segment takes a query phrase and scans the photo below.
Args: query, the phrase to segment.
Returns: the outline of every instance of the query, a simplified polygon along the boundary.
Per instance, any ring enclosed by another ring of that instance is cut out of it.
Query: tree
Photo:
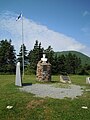
[[[58,64],[57,70],[58,68],[58,73],[63,74],[64,74],[68,71],[66,71],[66,65],[65,67],[66,61],[66,59],[64,55],[63,54],[59,56],[58,55],[57,66]]]
[[[21,64],[21,72],[23,67],[22,56],[23,58],[22,53],[22,49],[23,47],[24,56],[24,66],[25,68],[28,62],[27,51],[27,50],[25,45],[23,43],[23,46],[21,44],[20,51],[18,57],[18,59],[17,59]]]
[[[11,40],[7,41],[8,40],[4,40],[0,41],[0,72],[4,73],[8,73],[6,72],[11,73],[15,73],[15,68],[16,60],[14,47],[15,46],[11,45]]]
[[[58,66],[58,63],[57,65],[58,62],[57,63],[58,58],[57,54],[56,53],[53,57],[52,62],[51,66],[52,64],[52,74],[58,74],[58,68],[57,70]]]
[[[66,55],[66,70],[68,74],[76,74],[77,73],[79,68],[80,68],[81,64],[81,59],[76,56],[75,54],[69,53],[70,54]]]
[[[74,54],[73,55],[73,74],[77,74],[78,72],[81,67],[81,59]]]
[[[41,59],[43,52],[43,48],[41,47],[41,43],[38,43],[38,40],[36,40],[33,50],[30,51],[28,57],[30,65],[30,67],[34,73],[36,72],[37,64],[40,59]]]
[[[46,56],[47,57],[49,62],[52,64],[53,60],[54,52],[51,46],[50,46],[45,50]]]
[[[75,74],[79,73],[79,72],[81,68],[81,59],[79,58],[74,54],[68,53],[70,54],[64,55],[62,54],[58,56],[59,55],[55,54],[52,61],[53,61],[52,64],[52,73],[55,74]]]

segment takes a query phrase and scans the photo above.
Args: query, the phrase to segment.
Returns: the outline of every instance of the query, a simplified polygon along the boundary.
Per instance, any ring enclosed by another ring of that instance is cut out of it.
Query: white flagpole
[[[23,26],[23,14],[21,20],[22,18],[22,58],[23,70],[22,76],[24,77],[24,39]]]

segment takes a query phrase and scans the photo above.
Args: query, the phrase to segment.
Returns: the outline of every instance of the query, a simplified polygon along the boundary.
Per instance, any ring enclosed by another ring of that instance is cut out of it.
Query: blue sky
[[[28,50],[32,49],[36,39],[43,44],[41,45],[46,48],[50,45],[51,45],[54,51],[74,50],[79,51],[86,54],[90,56],[90,8],[90,0],[0,0],[0,40],[5,39],[12,39],[12,43],[13,43],[17,52],[20,47],[21,43],[21,21],[17,22],[13,20],[22,12],[23,13],[24,21],[24,42]]]

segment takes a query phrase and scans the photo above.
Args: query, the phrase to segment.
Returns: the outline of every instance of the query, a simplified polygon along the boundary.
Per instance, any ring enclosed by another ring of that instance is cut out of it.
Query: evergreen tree
[[[75,74],[79,71],[78,70],[81,66],[81,59],[79,58],[74,54],[68,53],[70,54],[66,55],[66,70],[68,74]]]
[[[72,68],[73,70],[73,63],[72,65],[73,59],[73,57],[71,53],[70,53],[66,55],[66,70],[69,75],[71,73],[72,75],[73,71]]]
[[[25,45],[23,43],[23,47],[21,44],[20,51],[18,57],[18,59],[17,59],[21,64],[21,71],[23,67],[23,63],[22,60],[23,62],[22,58],[23,56],[22,55],[22,51],[23,49],[24,59],[24,66],[25,68],[28,63],[27,50]]]
[[[38,61],[41,59],[43,52],[43,48],[41,47],[41,43],[38,43],[38,40],[36,40],[33,50],[30,51],[28,57],[30,65],[30,67],[33,71],[35,74],[36,70]]]
[[[7,41],[8,40],[3,40],[1,41],[0,42],[0,72],[7,73],[7,72],[10,73],[15,73],[15,66],[16,60],[14,47],[15,46],[11,45],[11,40]]]
[[[58,63],[57,65],[58,61],[58,57],[57,54],[55,54],[52,60],[52,65],[51,63],[52,67],[52,74],[58,74],[58,68],[57,70],[58,66]]]
[[[81,59],[79,58],[74,54],[73,55],[73,74],[77,74],[79,70],[81,67]]]
[[[51,46],[50,46],[45,50],[46,56],[47,57],[49,62],[52,64],[53,60],[54,52]]]
[[[81,67],[81,59],[79,58],[74,54],[68,53],[70,54],[64,55],[63,54],[58,56],[57,57],[56,53],[53,59],[52,66],[52,70],[53,74],[76,74],[80,71]]]
[[[66,65],[65,67],[66,60],[65,56],[63,54],[59,56],[58,55],[57,66],[58,64],[57,70],[58,68],[58,73],[63,74],[67,73],[66,72]]]

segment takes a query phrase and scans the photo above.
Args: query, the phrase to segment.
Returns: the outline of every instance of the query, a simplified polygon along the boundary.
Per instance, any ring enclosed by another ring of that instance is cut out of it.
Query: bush
[[[27,65],[26,69],[25,67],[25,74],[27,75],[31,75],[36,73],[36,71],[35,70],[30,68],[30,65]]]
[[[79,73],[79,75],[89,75],[88,71],[87,71],[84,69],[82,69]]]

